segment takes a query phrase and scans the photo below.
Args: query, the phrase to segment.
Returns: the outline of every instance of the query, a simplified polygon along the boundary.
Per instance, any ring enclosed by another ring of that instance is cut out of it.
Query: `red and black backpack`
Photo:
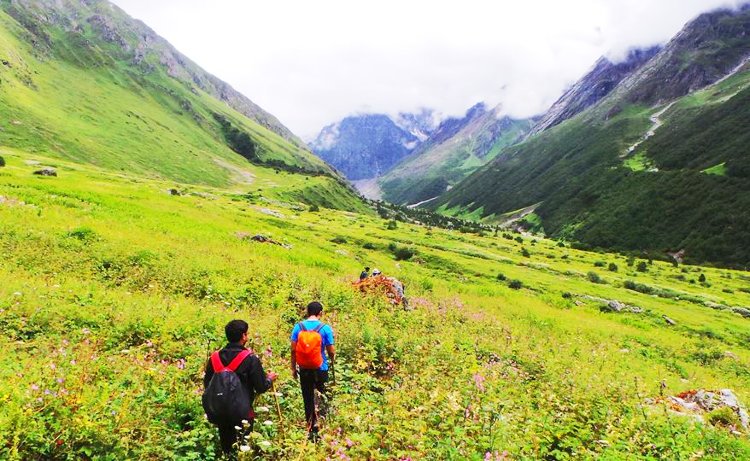
[[[214,373],[202,397],[203,407],[210,422],[214,424],[240,425],[242,421],[248,419],[251,409],[251,404],[248,393],[243,387],[236,370],[245,359],[253,353],[249,350],[243,350],[225,367],[222,362],[218,351],[211,354],[211,363]]]

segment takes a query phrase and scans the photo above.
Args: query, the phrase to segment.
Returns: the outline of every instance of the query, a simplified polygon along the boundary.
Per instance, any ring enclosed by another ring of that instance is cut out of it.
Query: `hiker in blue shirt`
[[[291,335],[291,368],[292,374],[295,379],[299,378],[303,398],[309,438],[314,441],[318,441],[318,414],[315,407],[315,390],[317,389],[324,399],[320,409],[321,416],[325,417],[328,397],[325,386],[328,380],[329,358],[332,366],[335,357],[334,336],[332,328],[321,321],[323,306],[318,301],[307,304],[307,319],[296,324]]]

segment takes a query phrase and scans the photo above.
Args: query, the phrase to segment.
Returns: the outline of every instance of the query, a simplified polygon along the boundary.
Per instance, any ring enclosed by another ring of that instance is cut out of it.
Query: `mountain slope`
[[[229,87],[188,60],[152,31],[106,1],[81,2],[36,0],[0,1],[0,113],[3,119],[0,141],[3,145],[31,153],[89,163],[103,167],[187,183],[217,185],[252,182],[261,167],[322,177],[348,199],[343,201],[353,208],[362,206],[355,194],[331,168],[315,156],[272,116]]]
[[[416,134],[423,134],[419,126],[414,124],[415,135],[399,126],[386,115],[373,114],[346,117],[339,122],[326,126],[310,145],[314,152],[321,158],[339,170],[350,180],[357,180],[377,177],[388,170],[411,152],[420,141]]]
[[[498,115],[499,108],[488,109],[484,104],[480,103],[471,108],[462,119],[452,118],[443,121],[430,138],[421,145],[408,157],[378,180],[385,199],[394,203],[403,204],[420,202],[434,198],[478,168],[489,161],[505,147],[517,141],[530,127],[532,123],[528,120],[516,120]]]
[[[476,213],[490,220],[503,221],[503,215],[541,202],[536,212],[545,230],[554,236],[579,240],[589,245],[626,250],[639,250],[662,256],[667,250],[685,249],[690,260],[719,262],[742,267],[750,266],[750,214],[750,182],[747,174],[750,140],[746,127],[750,125],[750,74],[746,59],[750,52],[750,7],[736,12],[720,11],[704,15],[689,23],[666,47],[645,64],[622,80],[610,95],[577,116],[503,152],[497,159],[429,206],[451,213]]]
[[[624,61],[616,63],[605,57],[599,59],[593,69],[562,95],[534,126],[526,136],[531,136],[558,124],[576,115],[587,108],[595,104],[605,97],[626,77],[642,66],[661,50],[659,46],[646,49],[639,49],[631,50]]]

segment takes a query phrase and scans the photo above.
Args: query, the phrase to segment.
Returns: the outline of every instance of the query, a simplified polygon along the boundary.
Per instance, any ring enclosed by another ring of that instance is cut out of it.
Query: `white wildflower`
[[[240,451],[245,452],[250,451],[251,447],[247,445],[243,445],[241,446],[240,447]]]
[[[260,442],[259,441],[258,445],[263,448],[270,448],[272,444],[271,443],[270,441],[264,440]]]

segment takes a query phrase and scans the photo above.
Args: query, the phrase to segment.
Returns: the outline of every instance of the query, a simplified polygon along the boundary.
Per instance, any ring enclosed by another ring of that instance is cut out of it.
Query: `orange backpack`
[[[312,330],[307,330],[302,322],[299,322],[300,330],[297,340],[295,350],[296,361],[300,368],[307,369],[319,369],[323,363],[322,348],[322,337],[319,331],[326,325],[322,323]]]

